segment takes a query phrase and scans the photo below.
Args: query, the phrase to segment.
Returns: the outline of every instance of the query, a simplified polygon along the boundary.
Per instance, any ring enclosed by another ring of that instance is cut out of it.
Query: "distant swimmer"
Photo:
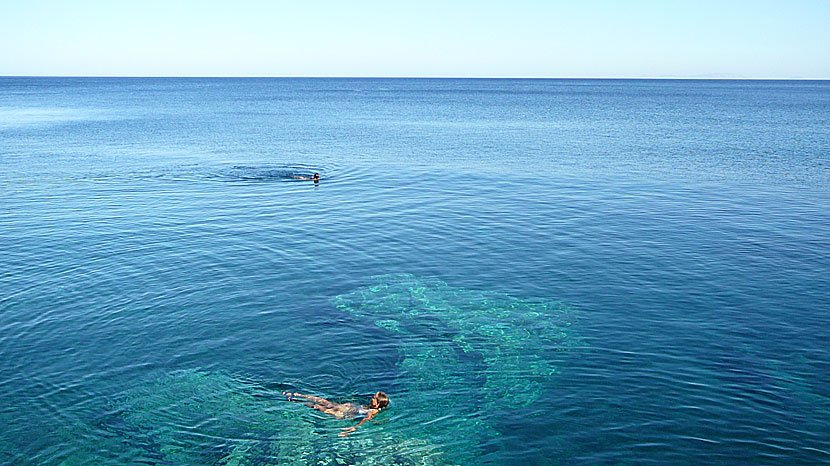
[[[341,429],[340,437],[345,437],[356,430],[361,425],[370,420],[389,404],[389,398],[384,392],[378,392],[374,394],[368,406],[353,404],[355,403],[337,403],[319,397],[292,392],[283,392],[283,395],[287,396],[289,401],[302,403],[306,406],[333,416],[337,419],[345,419],[357,417],[364,417],[359,423],[353,426]]]
[[[303,176],[295,175],[292,178],[300,180],[313,181],[314,183],[318,183],[320,178],[319,173],[315,172],[311,178]]]

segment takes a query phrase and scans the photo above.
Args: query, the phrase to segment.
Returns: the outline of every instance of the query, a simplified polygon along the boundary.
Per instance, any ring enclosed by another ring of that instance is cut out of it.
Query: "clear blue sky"
[[[238,1],[0,0],[0,75],[189,76],[393,76],[664,77],[830,78],[830,0],[749,1],[599,0],[540,1],[434,0],[404,1],[242,0]]]

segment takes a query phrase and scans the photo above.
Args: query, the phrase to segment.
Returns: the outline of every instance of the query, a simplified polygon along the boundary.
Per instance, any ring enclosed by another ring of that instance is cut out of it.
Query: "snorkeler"
[[[292,392],[283,392],[283,395],[287,396],[289,401],[302,403],[311,408],[333,416],[338,419],[345,419],[362,416],[363,418],[359,423],[353,426],[341,429],[340,437],[344,437],[353,432],[361,425],[370,420],[389,404],[389,398],[384,392],[378,392],[374,394],[368,406],[359,405],[352,403],[336,403],[319,397]],[[297,399],[302,398],[308,401],[307,402]]]
[[[311,178],[303,176],[295,175],[292,177],[295,179],[301,180],[312,181],[315,183],[319,182],[320,177],[319,173],[315,172]]]

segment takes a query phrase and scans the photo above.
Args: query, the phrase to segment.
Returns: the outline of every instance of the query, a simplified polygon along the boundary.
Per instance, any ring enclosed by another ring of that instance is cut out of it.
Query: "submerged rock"
[[[359,434],[344,438],[336,437],[342,424],[315,416],[312,411],[285,401],[284,397],[253,383],[236,379],[218,372],[178,371],[161,377],[114,400],[112,408],[118,413],[120,422],[109,426],[110,430],[143,446],[145,459],[154,457],[159,464],[210,464],[228,466],[267,465],[446,465],[442,451],[425,441],[393,435],[381,429],[365,429]]]
[[[532,403],[551,387],[550,380],[558,371],[563,350],[578,343],[569,330],[571,312],[556,302],[517,299],[503,294],[454,288],[441,281],[405,275],[377,276],[374,284],[334,298],[335,305],[359,318],[366,318],[397,341],[399,376],[389,412],[384,411],[380,425],[371,423],[346,439],[336,436],[343,423],[286,400],[281,394],[260,384],[219,372],[188,370],[162,374],[136,386],[112,400],[107,408],[106,420],[91,428],[104,433],[105,450],[118,453],[118,460],[146,464],[204,464],[228,466],[309,465],[413,465],[479,464],[489,451],[499,447],[497,425],[492,421],[501,413]],[[64,466],[87,464],[92,452],[79,450],[64,456]]]
[[[391,332],[424,337],[402,346],[405,356],[401,364],[404,368],[433,367],[429,370],[409,371],[415,382],[437,372],[452,373],[454,369],[470,369],[471,364],[460,361],[459,351],[479,360],[484,380],[482,395],[494,402],[509,397],[514,404],[528,405],[538,398],[546,378],[557,373],[559,369],[549,354],[553,351],[561,351],[578,343],[570,333],[572,312],[559,302],[524,300],[499,293],[454,288],[437,279],[421,279],[406,273],[376,277],[374,284],[334,298],[335,306],[358,316],[373,319],[376,325]],[[440,379],[430,378],[429,383],[443,383]]]
[[[419,278],[406,273],[375,277],[373,284],[334,298],[334,305],[360,318],[371,319],[375,325],[398,337],[400,378],[406,392],[394,399],[396,409],[404,409],[428,430],[433,418],[454,414],[451,419],[441,423],[441,429],[451,429],[460,437],[469,439],[468,451],[487,443],[496,435],[493,426],[488,424],[494,413],[521,408],[535,402],[551,384],[550,378],[560,371],[561,352],[579,343],[570,331],[572,312],[559,302],[519,299],[500,293],[470,290],[450,286],[440,280]],[[425,439],[436,433],[424,432]]]

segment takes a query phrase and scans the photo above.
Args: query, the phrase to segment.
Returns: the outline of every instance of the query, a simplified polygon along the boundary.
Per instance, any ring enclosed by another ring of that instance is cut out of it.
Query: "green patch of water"
[[[578,344],[579,340],[571,332],[573,312],[561,303],[538,300],[525,300],[498,293],[452,287],[437,279],[426,279],[407,274],[377,276],[371,285],[334,298],[334,305],[360,318],[371,319],[375,324],[399,338],[401,380],[406,390],[395,399],[395,410],[407,409],[407,416],[424,427],[422,433],[426,439],[442,433],[430,430],[431,420],[453,413],[451,421],[437,423],[445,433],[449,429],[456,438],[464,438],[468,443],[464,449],[475,457],[475,449],[497,435],[487,419],[499,411],[522,409],[535,402],[551,384],[551,379],[561,370],[562,352]]]
[[[423,466],[448,464],[439,448],[423,440],[395,435],[382,429],[365,429],[344,439],[336,435],[343,423],[334,424],[334,420],[322,419],[312,411],[296,404],[286,402],[284,397],[255,384],[215,372],[181,371],[165,375],[122,396],[112,403],[112,409],[119,413],[119,421],[108,428],[144,446],[145,457],[155,458],[159,464],[209,464],[226,466],[309,465],[402,465]]]
[[[442,281],[405,275],[377,276],[373,284],[333,298],[335,306],[370,321],[398,340],[399,391],[390,394],[393,403],[384,414],[394,416],[379,424],[370,423],[346,439],[336,436],[345,424],[287,400],[281,394],[258,383],[218,372],[190,370],[161,374],[110,400],[105,420],[96,426],[65,426],[57,433],[64,445],[83,445],[60,454],[61,466],[91,465],[91,459],[108,459],[120,463],[239,466],[298,465],[416,465],[479,464],[499,436],[494,418],[508,410],[521,410],[540,398],[561,368],[564,352],[579,342],[570,331],[572,312],[557,302],[519,299],[502,294],[451,287]],[[99,438],[95,443],[76,441],[93,435]]]

